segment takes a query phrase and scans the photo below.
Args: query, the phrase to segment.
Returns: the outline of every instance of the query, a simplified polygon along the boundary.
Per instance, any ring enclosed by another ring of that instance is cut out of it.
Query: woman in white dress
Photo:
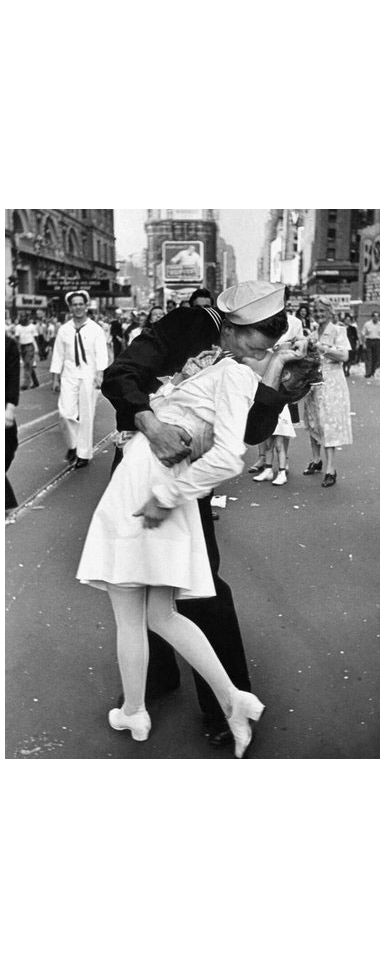
[[[224,322],[220,344],[230,349],[232,355],[224,354],[220,348],[201,354],[203,369],[192,368],[193,375],[163,386],[150,402],[158,420],[184,428],[191,437],[191,458],[171,467],[165,467],[154,454],[146,437],[141,433],[121,432],[127,439],[123,447],[124,454],[95,512],[89,529],[77,575],[79,580],[108,592],[116,620],[118,660],[123,684],[124,705],[109,712],[109,723],[116,730],[130,730],[134,740],[146,740],[152,725],[144,703],[148,657],[147,627],[165,638],[206,679],[220,703],[235,739],[235,756],[241,758],[251,740],[250,720],[258,721],[265,707],[253,694],[236,689],[201,630],[175,610],[175,599],[183,597],[212,597],[215,592],[196,499],[209,493],[216,485],[242,471],[246,420],[260,379],[250,367],[241,363],[243,357],[264,357],[268,348],[273,346],[286,325],[285,314],[280,312],[251,326]],[[277,351],[281,364],[303,353],[286,346]]]
[[[326,297],[318,296],[314,305],[314,316],[317,327],[317,339],[316,343],[322,358],[323,383],[314,386],[304,401],[304,423],[309,432],[312,452],[312,460],[304,471],[303,475],[312,475],[322,471],[321,446],[325,447],[326,469],[322,487],[331,487],[336,483],[337,473],[335,467],[335,448],[352,443],[352,432],[350,412],[350,397],[347,383],[343,370],[343,363],[348,361],[350,346],[345,328],[337,325],[333,322],[333,309],[331,301]]]

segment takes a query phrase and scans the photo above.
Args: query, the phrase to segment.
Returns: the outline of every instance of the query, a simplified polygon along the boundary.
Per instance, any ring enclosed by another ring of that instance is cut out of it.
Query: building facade
[[[238,281],[236,262],[236,257],[234,249],[232,245],[226,243],[220,235],[217,242],[217,262],[216,279],[217,291],[220,292],[231,286],[237,285]]]
[[[193,290],[201,286],[207,287],[213,294],[217,292],[217,247],[218,233],[217,224],[218,212],[213,209],[182,210],[174,209],[148,209],[145,227],[147,238],[147,274],[152,287],[152,295],[158,303],[165,304],[168,298],[173,297],[178,302],[182,299],[187,299]]]
[[[261,277],[274,282],[282,282],[289,286],[292,296],[311,298],[320,293],[330,296],[337,310],[345,309],[349,306],[359,306],[362,301],[368,302],[368,294],[375,295],[379,290],[379,243],[379,210],[310,209],[288,210],[272,210],[265,231],[265,241],[258,265]],[[364,271],[364,256],[366,252],[366,266],[370,262],[371,270]]]
[[[70,289],[80,286],[88,289],[92,298],[102,307],[110,305],[113,301],[115,274],[115,246],[113,210],[94,209],[53,210],[43,209],[12,209],[6,211],[5,245],[6,253],[6,288],[5,295],[6,311],[14,313],[21,309],[36,308],[60,311],[64,308],[64,293]]]
[[[367,227],[373,226],[379,219],[378,210],[362,209],[323,209],[319,210],[305,210],[303,245],[303,273],[304,283],[310,296],[322,292],[334,297],[337,304],[339,296],[341,302],[359,300],[359,279],[360,241],[362,233]]]

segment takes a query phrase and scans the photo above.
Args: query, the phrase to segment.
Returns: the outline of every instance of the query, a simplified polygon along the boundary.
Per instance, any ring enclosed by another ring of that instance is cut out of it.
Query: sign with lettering
[[[44,296],[24,294],[18,294],[16,297],[16,307],[20,309],[41,308],[45,308],[47,305],[47,298]]]
[[[177,282],[198,284],[203,282],[204,262],[204,244],[200,241],[186,241],[182,242],[164,242],[162,247],[163,259],[163,283],[175,283]]]
[[[322,295],[327,297],[331,301],[334,311],[344,310],[348,310],[350,306],[351,298],[350,293],[339,294],[333,293],[329,293],[323,292]],[[318,296],[314,295],[313,299],[316,300]]]
[[[108,278],[99,278],[79,279],[78,277],[57,275],[38,280],[39,293],[52,296],[59,296],[64,295],[70,291],[84,289],[89,293],[90,297],[105,296],[109,296],[113,294],[113,281]]]
[[[363,241],[363,270],[364,274],[371,273],[375,273],[380,271],[380,237],[378,234],[375,238],[365,237]]]

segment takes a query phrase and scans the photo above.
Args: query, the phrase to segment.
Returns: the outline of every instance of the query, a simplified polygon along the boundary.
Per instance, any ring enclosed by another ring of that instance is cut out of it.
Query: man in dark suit
[[[177,463],[190,454],[190,441],[185,429],[160,423],[152,412],[149,397],[159,386],[159,377],[180,371],[188,358],[193,357],[219,343],[222,326],[222,315],[210,305],[177,308],[167,314],[151,332],[144,332],[131,345],[105,372],[101,391],[116,408],[118,432],[139,430],[146,435],[155,454],[167,466]],[[242,690],[251,689],[242,640],[230,588],[218,574],[220,558],[215,536],[209,495],[199,501],[200,514],[216,590],[216,597],[203,600],[187,600],[178,603],[178,609],[199,626],[206,635],[235,685]],[[245,435],[246,444],[256,444],[270,436],[276,425],[279,413],[285,402],[278,389],[283,365],[277,359],[271,361],[258,388],[253,407],[250,412]],[[150,658],[147,686],[147,699],[178,687],[180,677],[174,653],[169,645],[150,632]],[[198,698],[204,717],[205,731],[212,745],[219,746],[231,741],[231,735],[217,700],[205,682],[194,672]],[[256,292],[274,293],[278,288],[268,283],[236,286],[238,302],[243,300],[242,287],[256,287]],[[122,452],[117,448],[112,471],[120,460]],[[287,324],[285,314],[282,333]]]
[[[17,429],[15,417],[15,410],[19,401],[20,373],[20,357],[18,347],[14,339],[6,334],[5,339],[5,471],[7,472],[12,462],[18,446]],[[17,507],[17,501],[12,487],[5,474],[5,509],[6,513]]]

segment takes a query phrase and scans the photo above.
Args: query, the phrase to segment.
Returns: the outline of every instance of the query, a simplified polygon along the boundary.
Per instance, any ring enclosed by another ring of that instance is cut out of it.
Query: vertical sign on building
[[[380,234],[373,237],[367,236],[363,239],[363,251],[362,255],[363,265],[363,295],[364,301],[375,302],[379,302],[380,298]]]

